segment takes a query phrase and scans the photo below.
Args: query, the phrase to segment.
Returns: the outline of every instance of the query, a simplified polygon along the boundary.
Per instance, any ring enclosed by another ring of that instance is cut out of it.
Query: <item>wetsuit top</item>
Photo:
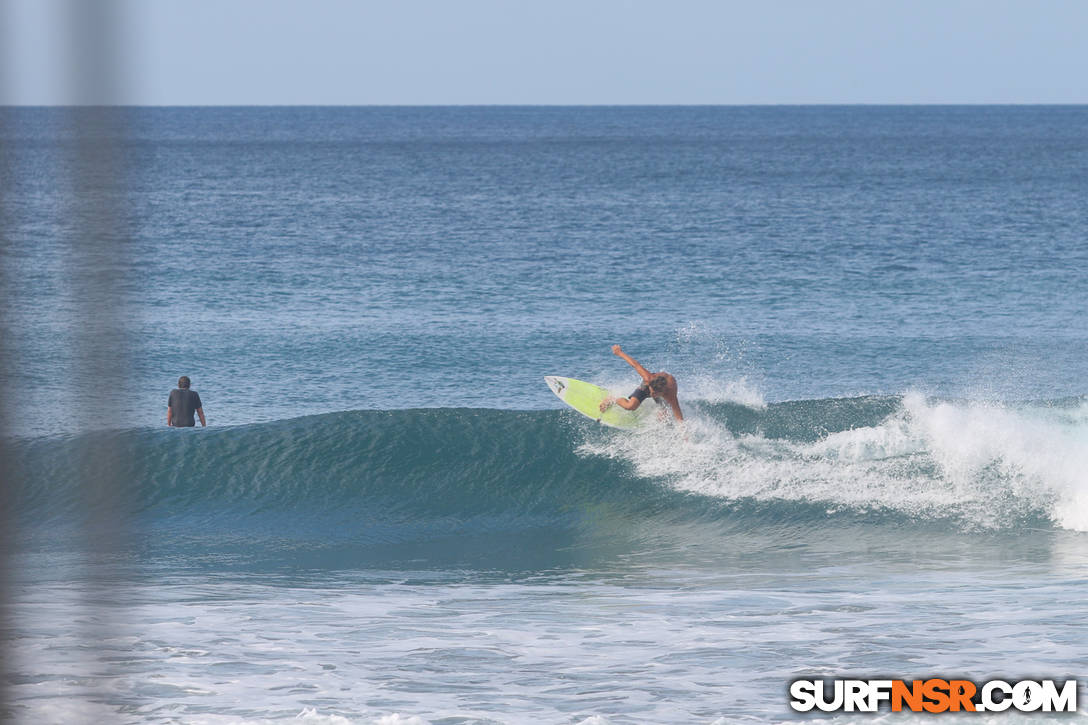
[[[637,399],[641,404],[647,397],[653,397],[653,400],[660,405],[666,405],[665,400],[657,396],[654,396],[648,383],[643,382],[629,397],[633,399]]]
[[[171,410],[171,422],[174,427],[195,427],[194,415],[196,410],[202,408],[201,400],[197,392],[189,389],[173,389],[169,395],[168,406]]]

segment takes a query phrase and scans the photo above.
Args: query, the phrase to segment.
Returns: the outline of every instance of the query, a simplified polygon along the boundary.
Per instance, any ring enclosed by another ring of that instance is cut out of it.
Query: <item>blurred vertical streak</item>
[[[70,152],[65,163],[73,195],[66,203],[62,240],[41,239],[43,245],[59,243],[66,262],[65,287],[75,306],[69,339],[79,369],[73,380],[70,415],[79,422],[84,448],[82,491],[83,531],[78,582],[67,583],[81,593],[79,611],[71,613],[74,621],[84,622],[80,635],[88,655],[86,678],[99,684],[64,720],[95,721],[94,703],[115,709],[121,704],[110,700],[118,673],[115,657],[102,657],[102,649],[114,649],[124,601],[119,585],[131,577],[126,561],[127,510],[122,497],[121,460],[116,436],[97,435],[92,428],[125,426],[112,403],[129,366],[124,301],[129,233],[125,220],[125,109],[114,106],[121,99],[117,59],[120,45],[118,0],[51,0],[50,7],[61,11],[55,18],[71,51],[71,96],[65,100]],[[4,643],[14,640],[23,613],[15,611],[19,523],[14,498],[18,476],[14,437],[19,431],[12,390],[21,355],[12,345],[17,320],[14,262],[16,231],[15,202],[20,168],[14,159],[20,117],[15,109],[0,105],[0,723],[15,719],[12,682],[18,667]],[[17,11],[0,0],[0,48],[12,46],[19,29],[11,25]],[[8,68],[2,68],[0,84],[13,79]],[[0,103],[7,103],[7,87],[0,87]],[[56,305],[54,300],[38,300],[33,304]]]
[[[119,8],[115,0],[69,0],[65,10],[72,53],[73,105],[69,110],[74,142],[71,161],[73,195],[66,253],[75,309],[72,338],[77,368],[73,377],[75,410],[86,444],[82,460],[84,576],[80,589],[85,614],[82,635],[97,688],[89,699],[113,709],[122,704],[111,699],[123,663],[128,654],[117,639],[123,618],[125,584],[131,579],[126,560],[127,508],[123,495],[122,454],[117,437],[100,431],[126,427],[115,401],[125,386],[129,366],[125,303],[129,282],[125,147],[127,110],[116,105],[120,99],[118,55],[123,38],[119,37]],[[82,713],[86,722],[95,719],[90,712]]]
[[[11,333],[9,317],[12,305],[9,269],[10,242],[8,208],[13,169],[9,156],[7,127],[8,109],[0,106],[0,724],[11,721],[9,685],[12,669],[6,644],[13,638],[13,621],[11,600],[14,532],[15,517],[12,512],[14,478],[12,449],[9,442],[10,428],[10,406],[6,396],[14,352],[10,348]],[[7,7],[0,2],[0,46],[8,46],[11,34]],[[6,69],[0,67],[0,99],[7,99],[5,91]]]

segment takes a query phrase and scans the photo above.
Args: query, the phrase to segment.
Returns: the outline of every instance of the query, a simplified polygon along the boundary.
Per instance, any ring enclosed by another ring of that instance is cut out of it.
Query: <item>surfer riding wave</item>
[[[600,409],[602,413],[614,404],[630,411],[636,410],[647,397],[651,397],[660,404],[668,405],[677,421],[683,421],[683,416],[677,396],[677,382],[671,374],[663,371],[652,373],[645,368],[621,349],[621,345],[612,345],[612,352],[623,359],[635,369],[642,379],[642,383],[629,397],[609,398],[600,403]]]

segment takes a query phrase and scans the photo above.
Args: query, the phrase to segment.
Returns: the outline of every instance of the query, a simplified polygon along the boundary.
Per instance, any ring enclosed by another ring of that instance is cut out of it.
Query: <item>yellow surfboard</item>
[[[630,430],[641,428],[653,415],[653,409],[658,406],[644,404],[634,411],[628,411],[617,405],[610,406],[603,413],[599,410],[601,402],[615,395],[608,390],[590,383],[570,378],[555,376],[545,376],[544,380],[555,394],[566,404],[581,414],[609,427]]]

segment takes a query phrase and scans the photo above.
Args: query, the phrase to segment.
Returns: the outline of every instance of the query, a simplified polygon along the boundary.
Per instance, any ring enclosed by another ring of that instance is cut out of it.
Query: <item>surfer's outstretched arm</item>
[[[620,345],[617,344],[612,346],[612,353],[620,357],[633,367],[643,380],[644,382],[649,383],[652,377],[650,372],[646,370],[643,366],[622,350]]]

